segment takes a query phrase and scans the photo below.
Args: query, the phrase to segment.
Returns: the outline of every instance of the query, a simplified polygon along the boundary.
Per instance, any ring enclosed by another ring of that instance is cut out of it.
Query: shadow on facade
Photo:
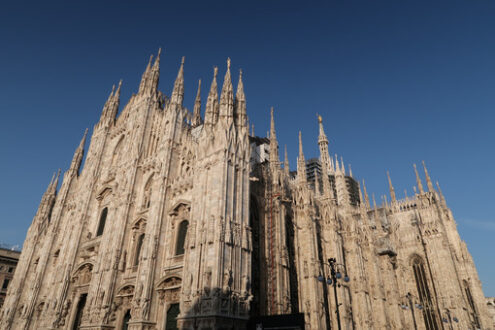
[[[194,297],[189,301],[184,301],[181,307],[187,310],[183,312],[177,310],[178,304],[172,304],[168,309],[164,329],[169,330],[175,329],[200,330],[238,330],[251,329],[255,330],[268,329],[304,329],[304,314],[297,314],[266,316],[250,316],[250,305],[252,301],[251,297],[246,294],[240,294],[227,289],[214,288],[206,291],[203,295]]]

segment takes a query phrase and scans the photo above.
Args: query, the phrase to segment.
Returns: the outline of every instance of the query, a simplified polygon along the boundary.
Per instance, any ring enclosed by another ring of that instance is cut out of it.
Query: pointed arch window
[[[151,195],[152,191],[151,187],[152,183],[152,177],[150,177],[147,182],[144,189],[143,203],[142,206],[144,209],[148,209],[150,207],[151,199]]]
[[[143,233],[138,236],[134,261],[134,265],[135,267],[138,266],[143,243],[145,234]]]
[[[428,330],[436,330],[440,329],[437,320],[437,315],[433,304],[433,300],[430,291],[423,261],[419,256],[415,256],[412,261],[412,265],[418,293],[420,302],[423,307],[422,311],[425,324],[425,328]]]
[[[107,217],[108,212],[108,208],[106,206],[102,211],[101,213],[99,222],[96,236],[100,236],[103,234]]]
[[[176,249],[175,254],[178,255],[183,255],[185,251],[185,244],[188,226],[188,222],[187,220],[183,220],[179,225],[177,236]]]

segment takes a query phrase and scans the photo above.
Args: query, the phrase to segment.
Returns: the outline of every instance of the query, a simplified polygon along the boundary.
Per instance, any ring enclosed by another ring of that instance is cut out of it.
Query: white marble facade
[[[296,313],[304,313],[306,329],[337,328],[333,287],[318,281],[318,275],[329,276],[328,258],[336,257],[338,270],[351,279],[337,287],[342,329],[491,329],[492,325],[475,266],[465,244],[459,237],[454,219],[439,188],[434,187],[425,167],[426,188],[417,173],[417,191],[411,198],[397,200],[390,180],[391,199],[378,206],[370,200],[364,185],[360,185],[345,168],[343,162],[329,156],[328,141],[319,117],[320,166],[309,181],[301,141],[296,173],[290,173],[288,161],[280,162],[273,113],[269,138],[250,135],[241,73],[234,93],[229,60],[219,98],[216,67],[202,117],[201,112],[200,83],[193,112],[183,106],[184,91],[183,60],[170,97],[158,90],[160,54],[147,65],[138,90],[119,113],[120,87],[112,91],[93,130],[85,162],[81,169],[86,133],[78,147],[58,189],[59,174],[52,179],[29,229],[20,260],[0,315],[0,329],[245,329],[250,316]],[[263,151],[263,156],[251,157],[252,150]]]

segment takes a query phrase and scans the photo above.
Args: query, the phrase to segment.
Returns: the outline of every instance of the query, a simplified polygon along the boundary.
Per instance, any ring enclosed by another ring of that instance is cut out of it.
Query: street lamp
[[[422,310],[423,308],[424,307],[420,304],[416,303],[413,305],[412,298],[413,297],[411,293],[409,291],[405,297],[408,301],[408,305],[404,304],[405,303],[401,304],[401,308],[404,310],[406,310],[410,309],[411,310],[412,320],[413,318],[414,329],[417,330],[417,325],[415,316],[414,312],[414,308],[415,306],[418,310]]]
[[[339,309],[339,305],[337,291],[337,286],[341,287],[340,286],[337,281],[343,278],[343,281],[347,283],[351,280],[345,271],[344,277],[340,271],[336,270],[336,266],[343,266],[342,264],[338,264],[335,258],[329,258],[328,263],[330,267],[330,276],[327,277],[326,281],[327,285],[331,286],[333,285],[334,290],[334,294],[336,306],[336,310],[338,329],[341,330],[341,326]],[[325,282],[325,277],[320,274],[317,278],[319,282]]]

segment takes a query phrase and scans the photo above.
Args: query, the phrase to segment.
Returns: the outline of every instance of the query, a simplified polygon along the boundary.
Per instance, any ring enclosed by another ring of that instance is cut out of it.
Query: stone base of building
[[[221,316],[208,316],[204,317],[190,317],[178,318],[177,321],[178,329],[185,330],[243,330],[247,329],[247,319],[236,318],[232,318]]]

